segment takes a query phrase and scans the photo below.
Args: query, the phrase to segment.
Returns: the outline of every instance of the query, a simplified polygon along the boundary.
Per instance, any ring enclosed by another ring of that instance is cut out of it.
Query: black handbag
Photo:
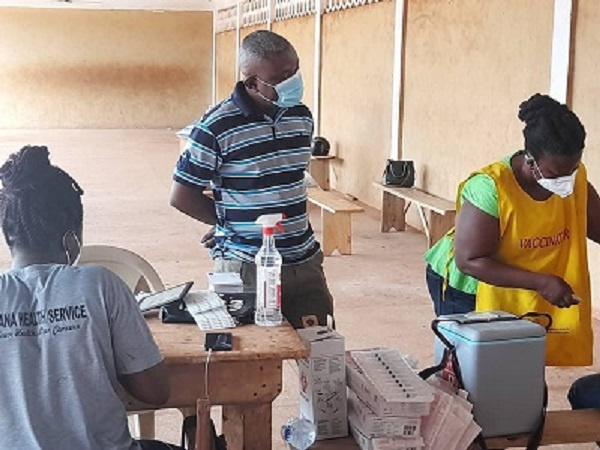
[[[322,137],[317,136],[313,139],[312,148],[312,152],[311,150],[313,156],[328,156],[330,151],[330,144],[328,140]]]
[[[388,159],[387,162],[384,174],[384,184],[401,187],[413,187],[415,180],[415,170],[413,161],[396,160]]]

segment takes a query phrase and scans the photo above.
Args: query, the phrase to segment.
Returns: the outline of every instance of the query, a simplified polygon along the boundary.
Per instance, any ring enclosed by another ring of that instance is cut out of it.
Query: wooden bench
[[[308,171],[321,188],[326,191],[330,191],[330,165],[331,161],[335,159],[335,156],[329,155],[327,156],[311,156],[311,158]]]
[[[573,444],[590,443],[600,441],[600,410],[579,410],[575,411],[567,410],[549,411],[547,415],[546,423],[541,445]],[[486,444],[490,450],[497,450],[511,448],[526,447],[528,436],[524,436],[495,438],[490,438],[486,439]]]
[[[365,212],[363,208],[347,200],[337,193],[316,188],[308,188],[308,200],[321,208],[322,236],[322,249],[325,256],[329,256],[337,249],[343,255],[348,255],[352,254],[352,224],[351,215],[355,213]]]
[[[561,410],[548,412],[543,436],[541,442],[542,446],[566,444],[576,444],[591,443],[600,441],[600,410]],[[486,439],[486,444],[490,450],[501,450],[511,448],[525,448],[529,437],[527,434],[523,436],[491,438]],[[312,448],[316,450],[358,450],[358,446],[352,437],[317,442]]]
[[[388,232],[393,228],[399,231],[404,231],[406,227],[406,213],[410,204],[415,204],[427,238],[428,247],[430,247],[442,237],[454,224],[456,212],[455,204],[450,201],[425,192],[416,188],[408,188],[389,186],[376,182],[375,186],[383,191],[381,231]],[[431,213],[428,221],[424,211],[428,209]]]

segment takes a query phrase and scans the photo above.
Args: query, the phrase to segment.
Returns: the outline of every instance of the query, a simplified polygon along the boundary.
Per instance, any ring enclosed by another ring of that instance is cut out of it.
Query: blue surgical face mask
[[[256,79],[263,84],[274,89],[278,96],[277,100],[271,100],[267,98],[259,92],[258,93],[262,98],[281,108],[289,108],[300,104],[304,93],[304,87],[301,73],[299,69],[293,76],[275,85],[270,84],[257,77]]]

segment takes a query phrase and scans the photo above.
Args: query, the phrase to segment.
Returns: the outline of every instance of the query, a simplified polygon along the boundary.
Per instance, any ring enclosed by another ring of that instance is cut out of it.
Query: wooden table
[[[209,383],[208,394],[211,405],[223,405],[223,431],[227,438],[229,450],[271,450],[272,403],[282,390],[282,361],[289,359],[295,360],[308,357],[308,349],[296,332],[288,323],[279,327],[269,328],[248,325],[232,329],[234,350],[230,352],[216,352],[211,355],[209,366]],[[148,319],[148,323],[160,350],[164,356],[170,374],[171,396],[167,404],[160,408],[196,408],[196,399],[205,397],[205,370],[207,354],[204,350],[204,333],[193,324],[164,324],[156,317]],[[129,398],[125,400],[128,411],[134,411],[156,409]]]
[[[562,410],[558,411],[548,411],[543,436],[541,442],[541,446],[566,444],[573,444],[588,443],[600,441],[600,410]],[[523,436],[492,438],[486,439],[486,444],[490,450],[496,449],[497,450],[511,448],[525,448],[529,438],[528,434]]]
[[[350,435],[349,437],[328,440],[318,441],[312,446],[311,445],[311,450],[360,450],[358,445]]]

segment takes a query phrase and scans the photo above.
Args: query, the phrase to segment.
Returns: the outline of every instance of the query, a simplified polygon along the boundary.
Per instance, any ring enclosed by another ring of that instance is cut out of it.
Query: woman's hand
[[[574,293],[570,285],[558,276],[546,274],[540,274],[536,282],[536,292],[546,300],[553,305],[560,308],[567,308],[571,306],[579,304],[580,300],[574,296]]]

